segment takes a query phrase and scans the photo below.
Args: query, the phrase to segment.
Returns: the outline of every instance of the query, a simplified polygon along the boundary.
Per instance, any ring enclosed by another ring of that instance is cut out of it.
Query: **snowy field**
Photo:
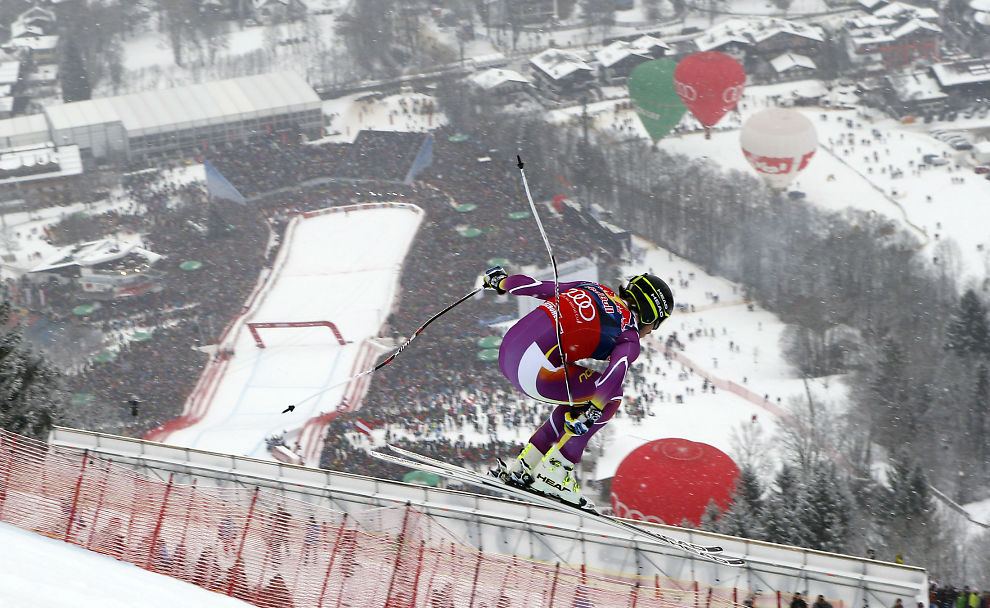
[[[167,436],[166,443],[240,455],[269,458],[264,438],[302,427],[311,417],[337,409],[349,388],[345,383],[306,401],[302,400],[341,382],[374,363],[374,356],[369,361],[365,340],[377,336],[392,306],[401,265],[423,217],[417,210],[406,207],[370,209],[326,214],[299,220],[276,260],[273,274],[253,309],[240,319],[229,340],[234,353],[225,366],[214,393],[197,405],[203,417],[197,424]],[[341,347],[327,327],[258,330],[267,347],[259,350],[244,324],[248,322],[291,322],[296,321],[332,321],[349,343]],[[298,406],[294,412],[281,414],[290,403]]]
[[[154,573],[77,546],[23,530],[5,523],[0,524],[0,608],[134,608],[170,608],[177,605],[203,608],[246,607],[248,603],[215,593],[177,579]]]
[[[328,135],[319,142],[352,143],[360,130],[384,130],[402,132],[423,132],[437,128],[446,124],[446,118],[439,110],[437,102],[433,97],[419,93],[411,93],[383,96],[360,93],[324,101],[323,108]],[[425,109],[432,108],[436,111],[429,112]]]

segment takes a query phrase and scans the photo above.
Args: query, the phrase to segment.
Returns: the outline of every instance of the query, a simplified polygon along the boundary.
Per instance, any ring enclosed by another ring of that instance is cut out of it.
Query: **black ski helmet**
[[[638,315],[640,328],[651,324],[655,330],[672,313],[674,304],[673,296],[670,288],[663,280],[653,274],[645,273],[631,278],[625,287],[620,289],[620,296],[630,304]]]

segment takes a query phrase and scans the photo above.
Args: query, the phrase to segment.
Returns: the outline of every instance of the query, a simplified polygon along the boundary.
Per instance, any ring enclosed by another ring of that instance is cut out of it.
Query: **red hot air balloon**
[[[674,72],[675,89],[684,104],[705,128],[706,138],[710,137],[710,130],[725,114],[736,106],[742,95],[746,77],[742,65],[729,55],[714,51],[706,51],[692,54],[679,62]]]

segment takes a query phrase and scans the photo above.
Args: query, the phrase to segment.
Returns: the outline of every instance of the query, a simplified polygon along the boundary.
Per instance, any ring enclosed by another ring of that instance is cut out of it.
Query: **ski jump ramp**
[[[694,591],[694,600],[681,608],[712,608],[726,603],[741,604],[750,593],[759,593],[757,608],[778,608],[789,605],[791,592],[825,596],[838,608],[887,607],[900,597],[906,606],[927,601],[928,577],[924,569],[845,555],[809,550],[645,522],[635,523],[692,543],[724,546],[725,554],[745,558],[745,567],[725,566],[704,561],[664,544],[614,528],[598,520],[549,507],[473,493],[470,488],[435,488],[182,447],[56,426],[50,435],[49,443],[111,458],[114,463],[181,484],[195,483],[199,487],[254,487],[292,499],[351,513],[377,508],[411,507],[435,520],[458,537],[461,543],[483,551],[607,573],[612,577],[667,581],[663,586],[671,591]]]
[[[318,464],[325,425],[340,412],[358,408],[371,380],[368,376],[346,383],[349,377],[372,366],[387,348],[375,339],[391,310],[402,264],[424,215],[420,207],[392,202],[335,207],[301,214],[291,219],[272,269],[219,339],[216,350],[184,407],[183,415],[150,432],[146,438],[174,445],[269,459],[265,438],[285,432],[288,445],[300,444],[299,454],[305,463]],[[296,405],[295,411],[283,414],[288,405]]]

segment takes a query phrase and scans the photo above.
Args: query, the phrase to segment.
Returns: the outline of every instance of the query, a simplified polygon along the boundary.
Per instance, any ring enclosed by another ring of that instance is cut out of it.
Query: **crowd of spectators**
[[[929,588],[929,608],[990,608],[990,591],[981,591],[966,585],[961,588],[950,585],[943,585],[932,581]]]
[[[402,182],[408,173],[425,138],[424,134],[383,131],[361,131],[353,144],[327,143],[310,144],[293,141],[286,137],[258,136],[244,143],[218,145],[206,157],[228,181],[235,185],[243,196],[250,197],[289,188],[299,195],[306,190],[299,185],[310,180],[333,179],[365,181]]]

